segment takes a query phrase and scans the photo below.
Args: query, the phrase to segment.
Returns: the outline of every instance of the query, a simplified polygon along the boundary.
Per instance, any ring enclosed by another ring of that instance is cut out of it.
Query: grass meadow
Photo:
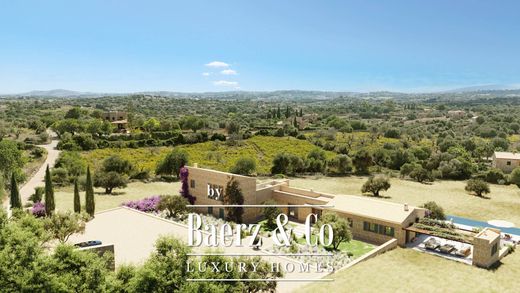
[[[391,178],[391,188],[387,191],[382,193],[386,200],[401,203],[406,203],[417,206],[429,201],[434,201],[442,206],[447,214],[470,218],[483,221],[498,219],[506,220],[512,222],[517,226],[520,226],[520,189],[515,185],[490,185],[491,193],[487,195],[491,198],[489,199],[481,198],[468,194],[464,189],[466,181],[436,181],[431,184],[423,184],[413,181],[396,178]],[[362,177],[352,176],[350,177],[318,177],[296,178],[291,180],[290,184],[295,187],[310,189],[327,193],[338,194],[361,195],[361,187],[368,177]]]
[[[498,292],[518,292],[518,276],[520,276],[520,253],[516,252],[505,257],[498,268],[491,270],[487,270],[460,263],[410,249],[397,248],[376,257],[360,263],[350,268],[326,277],[335,280],[331,282],[317,282],[303,288],[298,288],[298,292]]]
[[[123,203],[130,200],[136,200],[156,195],[174,195],[179,194],[180,186],[180,182],[171,183],[161,182],[146,183],[138,182],[132,182],[128,184],[127,188],[114,190],[112,195],[107,195],[103,193],[105,189],[99,188],[95,189],[96,212],[102,211],[120,206]],[[55,201],[57,210],[73,210],[73,187],[68,187],[66,188],[62,188],[55,191]],[[83,190],[80,194],[82,208],[85,208],[85,193]]]

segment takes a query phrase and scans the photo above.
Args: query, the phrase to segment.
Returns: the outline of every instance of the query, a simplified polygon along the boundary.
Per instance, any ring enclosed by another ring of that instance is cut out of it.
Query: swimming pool
[[[492,225],[488,224],[487,222],[479,221],[461,217],[450,215],[445,216],[448,220],[452,219],[454,223],[464,225],[476,227],[488,227],[495,228],[499,229],[504,233],[512,234],[520,236],[520,228],[509,228],[499,227]]]

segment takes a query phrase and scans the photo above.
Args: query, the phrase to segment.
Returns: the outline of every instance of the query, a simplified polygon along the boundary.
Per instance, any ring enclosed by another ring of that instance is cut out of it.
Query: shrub
[[[266,221],[265,228],[270,231],[274,230],[276,227],[275,221],[277,217],[281,212],[279,208],[275,206],[277,202],[273,200],[268,200],[262,204],[267,205],[269,205],[262,209],[262,213]]]
[[[432,219],[445,220],[445,214],[443,208],[433,201],[429,201],[431,202],[427,202],[420,207],[422,207],[428,210],[426,217]]]
[[[485,181],[490,183],[497,184],[502,181],[505,181],[505,176],[501,170],[500,169],[492,168],[486,173],[484,177]]]
[[[151,213],[157,213],[159,210],[159,204],[161,200],[161,196],[151,196],[153,197],[148,197],[140,200],[130,201],[126,202],[121,205],[144,212]]]
[[[41,202],[35,202],[31,210],[32,215],[38,218],[47,216],[46,215],[45,204]]]
[[[67,170],[68,176],[73,177],[77,177],[85,174],[86,168],[86,162],[83,160],[78,152],[74,152],[64,151],[59,156],[56,162],[55,168],[62,168]]]
[[[241,157],[243,158],[239,158],[235,164],[230,170],[231,173],[248,176],[253,175],[256,173],[256,162],[253,158],[245,157]]]
[[[176,218],[185,214],[188,210],[187,205],[190,203],[186,199],[180,196],[174,195],[167,195],[165,196],[161,196],[157,208],[158,210],[162,211],[167,210],[167,218]]]
[[[520,188],[520,167],[516,167],[512,172],[509,177],[509,182],[516,185]]]
[[[181,167],[185,166],[188,162],[188,155],[186,151],[178,149],[174,149],[168,154],[167,154],[165,158],[157,164],[156,169],[156,174],[163,175],[174,175],[179,176],[179,171]]]
[[[63,168],[53,168],[51,173],[52,178],[52,182],[57,186],[64,186],[68,184],[69,183],[69,179],[67,170]]]
[[[40,202],[42,199],[45,191],[44,187],[35,187],[35,191],[28,199],[34,203]]]

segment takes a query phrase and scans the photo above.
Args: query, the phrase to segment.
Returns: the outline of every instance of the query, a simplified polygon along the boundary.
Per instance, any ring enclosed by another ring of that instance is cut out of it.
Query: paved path
[[[44,186],[44,181],[46,168],[48,164],[52,168],[55,164],[60,152],[56,147],[59,141],[54,138],[55,134],[49,131],[49,133],[53,139],[50,144],[44,145],[38,145],[47,150],[47,157],[45,161],[35,174],[21,187],[20,191],[20,195],[23,203],[27,202],[30,196],[34,193],[35,187]],[[9,207],[9,197],[8,196],[3,205],[7,210]]]

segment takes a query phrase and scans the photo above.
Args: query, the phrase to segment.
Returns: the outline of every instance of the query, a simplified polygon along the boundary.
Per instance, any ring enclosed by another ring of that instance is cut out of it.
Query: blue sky
[[[406,91],[428,91],[483,84],[520,84],[520,17],[520,1],[402,1],[398,0],[378,1],[150,1],[18,1],[0,0],[0,94],[60,88],[83,91],[122,92],[154,90],[188,91],[263,90],[293,89],[351,91],[387,90]]]

